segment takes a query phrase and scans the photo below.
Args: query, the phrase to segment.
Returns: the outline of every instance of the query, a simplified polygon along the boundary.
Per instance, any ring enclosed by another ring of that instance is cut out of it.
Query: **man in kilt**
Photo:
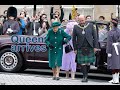
[[[95,53],[98,49],[96,48],[98,48],[98,44],[97,33],[92,23],[87,22],[85,21],[85,17],[84,15],[80,15],[79,18],[79,24],[74,26],[73,33],[73,41],[74,51],[77,55],[76,60],[77,60],[77,64],[81,66],[81,70],[83,74],[83,77],[82,82],[86,82],[88,81],[87,76],[88,78],[88,74],[90,67],[90,63],[93,63],[94,62],[96,58],[95,57]]]

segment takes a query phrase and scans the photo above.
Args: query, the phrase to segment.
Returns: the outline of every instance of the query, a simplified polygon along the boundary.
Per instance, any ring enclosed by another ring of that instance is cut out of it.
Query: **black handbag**
[[[88,47],[82,47],[81,50],[83,55],[86,56],[90,54],[90,48]]]
[[[69,43],[66,47],[65,45],[65,53],[69,53],[69,52],[73,51],[73,49],[71,45]]]

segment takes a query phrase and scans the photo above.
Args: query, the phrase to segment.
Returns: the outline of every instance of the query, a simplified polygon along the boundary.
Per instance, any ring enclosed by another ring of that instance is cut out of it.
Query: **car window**
[[[108,33],[107,26],[105,25],[98,25],[98,29],[99,41],[106,41],[107,39]]]

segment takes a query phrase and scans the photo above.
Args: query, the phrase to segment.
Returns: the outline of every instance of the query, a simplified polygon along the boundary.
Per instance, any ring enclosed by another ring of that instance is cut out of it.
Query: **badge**
[[[82,34],[85,34],[85,31],[83,29]]]

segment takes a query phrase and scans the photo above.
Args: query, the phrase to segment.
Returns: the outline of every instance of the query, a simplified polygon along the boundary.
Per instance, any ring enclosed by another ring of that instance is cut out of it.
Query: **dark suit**
[[[81,64],[81,70],[83,74],[83,77],[82,82],[87,82],[88,80],[87,81],[88,74],[90,67],[90,65],[88,64],[95,62],[96,58],[95,57],[94,48],[98,48],[97,32],[96,31],[94,28],[93,24],[91,23],[86,22],[85,27],[84,25],[84,29],[79,25],[75,25],[73,31],[73,44],[74,50],[77,50],[77,56],[76,60],[77,58],[77,63],[80,64]],[[84,30],[85,32],[84,34],[82,33]]]
[[[95,29],[94,28],[94,27],[92,23],[87,23],[86,26],[88,24],[88,26],[83,30],[85,30],[85,34],[84,34],[86,38],[86,39],[92,48],[98,48],[98,44],[97,33]],[[73,29],[73,42],[74,50],[78,50],[77,49],[81,48],[81,47],[83,43],[85,38],[84,37],[82,33],[82,30],[84,29],[81,28],[77,25],[75,25]]]

